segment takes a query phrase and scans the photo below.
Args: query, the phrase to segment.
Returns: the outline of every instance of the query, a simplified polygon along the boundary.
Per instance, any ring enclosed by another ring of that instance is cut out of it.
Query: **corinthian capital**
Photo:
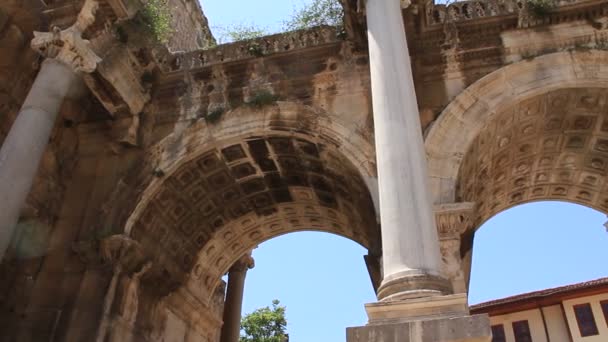
[[[438,232],[440,239],[460,238],[460,235],[472,228],[474,216],[475,203],[470,202],[463,202],[461,203],[457,203],[443,204],[435,206],[435,214]]]
[[[71,26],[64,30],[54,27],[51,32],[34,32],[34,37],[31,42],[31,47],[43,56],[47,58],[54,58],[73,68],[74,72],[81,72],[90,73],[94,71],[101,60],[90,47],[89,41],[82,38],[83,32],[95,22],[95,14],[99,6],[95,0],[86,0],[81,10],[75,23]]]
[[[230,269],[230,271],[243,272],[253,268],[255,264],[254,260],[251,254],[251,252],[246,253],[248,254],[243,255],[240,259],[236,261]]]

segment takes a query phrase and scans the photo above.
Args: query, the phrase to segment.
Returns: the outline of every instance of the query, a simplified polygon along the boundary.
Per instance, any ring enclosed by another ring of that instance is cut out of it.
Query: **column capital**
[[[471,202],[462,202],[460,203],[454,203],[435,205],[434,209],[438,233],[441,240],[446,239],[459,239],[461,235],[472,228],[475,210],[475,203]]]
[[[95,15],[99,7],[99,5],[96,0],[86,0],[81,10],[75,23],[65,30],[61,30],[57,27],[53,27],[52,32],[34,32],[34,37],[31,42],[31,47],[41,55],[47,58],[52,58],[60,61],[72,68],[76,72],[92,73],[96,68],[101,59],[90,47],[89,41],[82,38],[83,32],[95,22]]]
[[[245,272],[250,269],[251,269],[255,266],[255,262],[251,254],[251,252],[248,252],[248,253],[244,255],[238,260],[234,263],[230,269],[230,272]]]

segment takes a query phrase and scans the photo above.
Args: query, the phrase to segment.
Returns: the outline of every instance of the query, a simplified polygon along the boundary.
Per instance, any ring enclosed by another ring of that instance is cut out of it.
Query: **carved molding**
[[[462,234],[468,230],[473,228],[475,209],[475,203],[471,202],[463,202],[461,203],[453,203],[436,205],[435,208],[436,223],[440,239],[459,239]]]
[[[97,67],[97,65],[101,60],[90,47],[90,42],[82,38],[82,33],[95,22],[95,15],[100,5],[94,0],[87,0],[83,6],[79,14],[75,24],[64,30],[61,30],[57,27],[53,27],[52,32],[34,32],[34,37],[31,42],[31,47],[44,57],[56,59],[71,67],[76,72],[92,73]]]

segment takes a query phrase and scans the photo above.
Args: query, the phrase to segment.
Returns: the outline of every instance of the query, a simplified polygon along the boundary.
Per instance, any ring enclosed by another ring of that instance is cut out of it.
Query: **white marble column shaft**
[[[0,150],[0,260],[2,259],[10,242],[19,218],[20,213],[31,187],[43,154],[47,146],[57,115],[64,100],[73,88],[77,82],[78,76],[71,68],[61,62],[51,59],[46,59],[42,64],[40,70],[28,95]]]
[[[382,300],[393,300],[447,293],[446,282],[440,275],[440,257],[438,237],[427,180],[428,174],[418,109],[400,3],[398,0],[368,0],[366,5],[376,146],[382,238],[384,279],[377,295]]]

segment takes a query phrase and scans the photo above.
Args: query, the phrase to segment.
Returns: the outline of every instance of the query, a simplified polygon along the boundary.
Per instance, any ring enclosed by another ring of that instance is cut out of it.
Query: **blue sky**
[[[589,208],[560,202],[537,202],[513,208],[493,217],[476,234],[470,298],[471,304],[530,291],[608,276],[608,247],[608,234],[603,226],[607,216]],[[291,342],[326,342],[345,341],[345,327],[366,324],[364,303],[373,302],[375,298],[363,259],[364,249],[352,241],[328,234],[311,232],[290,234],[268,241],[255,250],[256,267],[248,273],[243,312],[248,313],[260,307],[270,305],[273,299],[278,299],[287,307],[288,331]],[[280,31],[281,23],[288,18],[295,8],[303,5],[306,0],[204,0],[203,7],[212,27],[223,27],[235,24],[254,25],[265,28],[270,32]]]
[[[516,207],[499,214],[484,224],[476,234],[470,298],[472,304],[526,292],[608,276],[608,233],[603,225],[607,216],[583,206],[560,202],[537,202]],[[363,325],[367,322],[363,304],[376,301],[363,260],[364,249],[355,243],[344,238],[324,233],[304,232],[285,235],[266,242],[253,252],[257,267],[248,272],[245,292],[244,313],[250,312],[259,307],[270,305],[272,299],[278,298],[287,308],[288,330],[291,342],[326,342],[345,341],[345,327]]]
[[[311,0],[199,0],[202,4],[203,9],[209,21],[210,26],[216,38],[220,38],[221,28],[237,25],[243,25],[248,26],[253,25],[266,30],[270,33],[274,33],[282,31],[283,22],[287,20],[296,9],[302,7]]]

